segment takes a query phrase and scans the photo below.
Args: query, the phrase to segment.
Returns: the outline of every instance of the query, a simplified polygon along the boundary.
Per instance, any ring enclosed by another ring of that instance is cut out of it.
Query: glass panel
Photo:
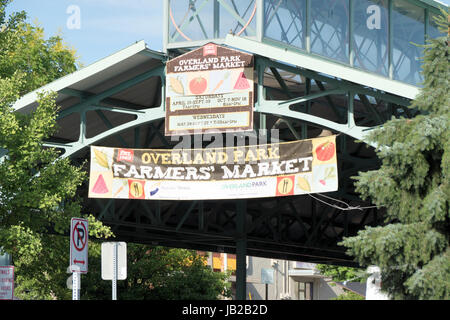
[[[301,48],[305,48],[305,39],[306,7],[306,0],[265,0],[264,15],[265,36],[272,39],[280,41]]]
[[[419,59],[422,55],[422,48],[412,44],[424,44],[425,27],[424,22],[424,9],[413,5],[404,0],[395,0],[393,4],[393,15],[392,19],[393,23],[393,55],[394,79],[399,80],[418,85],[422,80],[422,76],[419,74],[421,61]]]
[[[439,16],[435,14],[429,14],[429,26],[428,30],[429,36],[430,38],[434,38],[441,37],[446,35],[445,33],[441,33],[436,22],[435,23],[435,18]]]
[[[388,41],[389,37],[388,30],[388,0],[357,0],[354,5],[353,41],[353,47],[355,55],[354,60],[354,66],[386,76],[388,76],[388,66],[389,62],[388,49]]]
[[[183,0],[170,0],[169,25],[169,42],[191,41],[207,39],[213,39],[214,23],[214,1],[206,0],[193,0],[189,1]]]
[[[330,58],[348,63],[349,55],[349,40],[348,42],[349,34],[348,30],[349,26],[349,7],[348,0],[313,0],[311,4],[311,51],[313,52]]]
[[[220,6],[220,23],[218,24],[220,29],[219,36],[221,38],[225,38],[228,33],[244,36],[256,36],[256,0],[222,0],[222,6]]]
[[[225,38],[228,33],[232,33],[242,36],[256,36],[256,0],[170,0],[169,25],[169,42],[190,41],[219,38]]]

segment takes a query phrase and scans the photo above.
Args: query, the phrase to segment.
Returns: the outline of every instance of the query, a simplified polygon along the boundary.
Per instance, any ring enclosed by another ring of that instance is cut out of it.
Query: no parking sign
[[[87,273],[88,269],[88,221],[85,219],[76,218],[72,218],[71,222],[70,237],[70,266],[71,272]]]

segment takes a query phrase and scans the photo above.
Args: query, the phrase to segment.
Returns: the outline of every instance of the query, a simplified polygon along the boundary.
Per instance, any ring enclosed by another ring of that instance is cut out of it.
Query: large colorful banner
[[[285,196],[336,191],[338,187],[336,149],[336,140],[334,136],[313,139],[272,144],[222,148],[157,150],[145,149],[123,149],[91,146],[91,153],[89,198],[183,200],[199,200],[251,198]]]
[[[210,132],[232,132],[253,130],[253,107],[254,101],[253,86],[254,61],[253,55],[210,43],[202,47],[177,57],[167,62],[166,83],[166,111],[165,132],[167,136]]]

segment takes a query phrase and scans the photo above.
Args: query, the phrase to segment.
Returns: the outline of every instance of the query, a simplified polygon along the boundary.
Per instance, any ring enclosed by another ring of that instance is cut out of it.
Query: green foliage
[[[366,299],[362,296],[351,291],[346,291],[346,292],[336,297],[331,299],[332,300],[364,300]]]
[[[326,276],[331,277],[333,282],[354,281],[361,282],[364,278],[364,270],[356,268],[337,266],[331,265],[319,264],[315,266],[320,272],[322,274]]]
[[[119,281],[117,291],[119,300],[215,300],[222,296],[229,297],[231,293],[230,288],[230,283],[225,280],[230,276],[221,272],[213,272],[211,267],[207,266],[205,257],[201,256],[190,250],[164,248],[166,247],[151,247],[143,245],[128,243],[127,248],[127,280]],[[82,289],[81,298],[92,300],[111,300],[111,281],[101,281],[100,251],[89,263],[89,274],[81,276],[85,285]]]
[[[449,81],[450,77],[449,58],[449,36],[444,37],[432,39],[425,45],[423,63],[424,86],[417,98],[412,102],[411,107],[419,110],[422,114],[412,119],[393,119],[371,134],[369,138],[379,146],[376,151],[382,162],[380,170],[361,172],[356,179],[356,189],[364,199],[369,199],[377,205],[386,208],[386,226],[367,227],[354,237],[344,239],[342,243],[361,265],[376,265],[380,267],[382,279],[382,289],[395,299],[450,299],[450,281],[449,238],[450,222],[449,206],[450,192],[450,101]],[[447,19],[448,13],[443,11],[439,21],[442,33],[447,33],[449,23]]]
[[[58,130],[56,121],[57,109],[54,93],[40,93],[37,103],[37,107],[26,114],[14,112],[13,103],[24,94],[60,77],[76,70],[76,66],[74,53],[64,45],[60,37],[53,37],[47,40],[43,39],[43,30],[26,22],[25,12],[14,13],[8,18],[5,13],[9,0],[0,0],[0,242],[2,249],[12,255],[15,267],[16,285],[15,295],[23,299],[48,299],[58,297],[59,283],[67,277],[69,243],[67,237],[56,236],[68,232],[71,217],[83,217],[79,202],[75,197],[76,190],[87,176],[80,167],[73,166],[69,159],[59,159],[57,150],[43,148],[43,141]],[[111,232],[90,216],[90,237],[108,237]]]
[[[0,0],[0,240],[1,248],[12,255],[15,268],[15,295],[22,299],[71,299],[71,292],[66,286],[69,262],[69,241],[68,236],[71,217],[83,217],[89,220],[89,273],[83,276],[81,299],[111,299],[111,282],[101,280],[101,245],[99,240],[113,236],[112,231],[91,215],[82,214],[80,202],[75,196],[76,190],[86,178],[86,173],[79,167],[72,165],[69,159],[60,159],[56,150],[43,148],[43,142],[58,130],[56,120],[58,108],[55,103],[55,93],[40,93],[36,108],[27,114],[18,113],[12,108],[15,101],[24,94],[76,70],[76,59],[73,51],[65,45],[60,37],[43,38],[43,30],[26,22],[26,12],[14,13],[7,18],[4,10],[11,0]],[[223,273],[215,273],[205,264],[205,260],[192,251],[128,244],[128,280],[119,282],[120,299],[217,299],[219,295],[230,296],[229,285],[226,281],[227,276]]]
[[[67,46],[59,35],[44,39],[44,30],[40,27],[26,22],[26,13],[22,11],[13,13],[8,17],[6,15],[6,7],[12,0],[0,0],[0,78],[8,77],[15,73],[19,73],[23,76],[24,80],[20,93],[23,94],[38,88],[77,69],[75,51]]]

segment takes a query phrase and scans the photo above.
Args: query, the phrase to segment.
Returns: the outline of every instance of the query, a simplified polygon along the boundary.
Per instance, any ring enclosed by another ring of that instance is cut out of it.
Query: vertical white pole
[[[74,273],[73,271],[73,282],[72,295],[72,299],[75,300],[80,300],[80,292],[79,288],[81,287],[80,285],[81,277],[79,272],[75,271]]]
[[[227,253],[225,253],[223,254],[224,258],[224,263],[223,265],[224,271],[227,271],[228,269]]]
[[[112,300],[117,300],[117,287],[118,269],[117,257],[118,253],[118,243],[116,242],[114,242],[113,255],[113,271],[112,290]]]

